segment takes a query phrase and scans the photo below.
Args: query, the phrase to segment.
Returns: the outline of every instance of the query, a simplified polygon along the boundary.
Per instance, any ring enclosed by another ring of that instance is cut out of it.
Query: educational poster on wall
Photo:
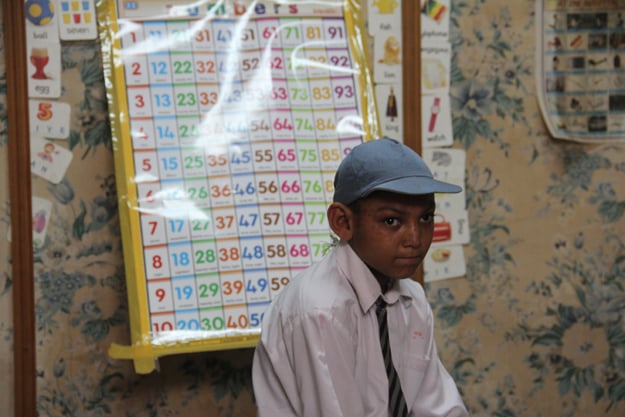
[[[536,2],[537,36],[537,80],[539,104],[550,134],[555,138],[583,142],[619,142],[625,140],[625,0],[613,0],[586,1],[543,0]]]
[[[357,2],[349,0],[292,2],[274,1],[241,1],[189,2],[169,0],[120,0],[98,3],[100,38],[102,42],[110,104],[125,263],[130,310],[131,346],[111,345],[110,356],[134,360],[137,373],[154,371],[157,358],[168,354],[255,346],[265,309],[296,274],[322,257],[333,240],[324,214],[333,194],[333,176],[341,160],[357,143],[379,137],[378,118]]]

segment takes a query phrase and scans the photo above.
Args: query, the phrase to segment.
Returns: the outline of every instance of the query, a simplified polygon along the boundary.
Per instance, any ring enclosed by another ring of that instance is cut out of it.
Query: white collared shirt
[[[255,352],[253,367],[253,382],[259,417],[387,417],[388,381],[382,357],[375,303],[380,294],[380,287],[372,273],[348,245],[341,242],[322,260],[296,277],[272,303],[264,315],[261,338]],[[389,333],[392,355],[411,416],[416,417],[461,417],[468,415],[454,382],[439,360],[433,333],[433,318],[431,309],[421,286],[410,279],[403,279],[383,296],[387,303]]]

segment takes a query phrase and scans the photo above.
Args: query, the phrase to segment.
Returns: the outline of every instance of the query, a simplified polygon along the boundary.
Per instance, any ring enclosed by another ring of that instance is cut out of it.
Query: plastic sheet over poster
[[[623,142],[625,134],[625,1],[602,0],[589,2],[543,0],[536,2],[537,70],[538,101],[549,132],[554,138],[592,143],[607,142]]]
[[[369,71],[358,1],[311,1],[287,3],[270,1],[238,2],[124,1],[99,3],[98,11],[112,126],[131,324],[131,345],[111,345],[110,356],[134,360],[137,373],[147,373],[156,369],[158,357],[170,354],[255,346],[265,309],[296,273],[321,257],[332,242],[324,212],[333,195],[333,174],[344,155],[356,144],[379,136],[378,119]]]

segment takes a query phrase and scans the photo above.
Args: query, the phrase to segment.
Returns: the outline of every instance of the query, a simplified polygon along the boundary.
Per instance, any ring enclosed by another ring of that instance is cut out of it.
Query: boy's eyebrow
[[[407,210],[393,206],[384,205],[379,207],[376,211],[378,212],[387,211],[391,211],[397,213],[403,213]],[[420,205],[425,209],[422,211],[426,212],[435,211],[436,207],[435,201],[431,203],[424,205]]]

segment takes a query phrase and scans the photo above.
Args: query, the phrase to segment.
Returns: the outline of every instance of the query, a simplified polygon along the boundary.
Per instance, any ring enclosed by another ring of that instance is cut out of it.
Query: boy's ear
[[[329,225],[333,232],[343,241],[347,242],[352,239],[353,231],[353,211],[345,205],[334,201],[329,207],[327,211],[327,214]]]

